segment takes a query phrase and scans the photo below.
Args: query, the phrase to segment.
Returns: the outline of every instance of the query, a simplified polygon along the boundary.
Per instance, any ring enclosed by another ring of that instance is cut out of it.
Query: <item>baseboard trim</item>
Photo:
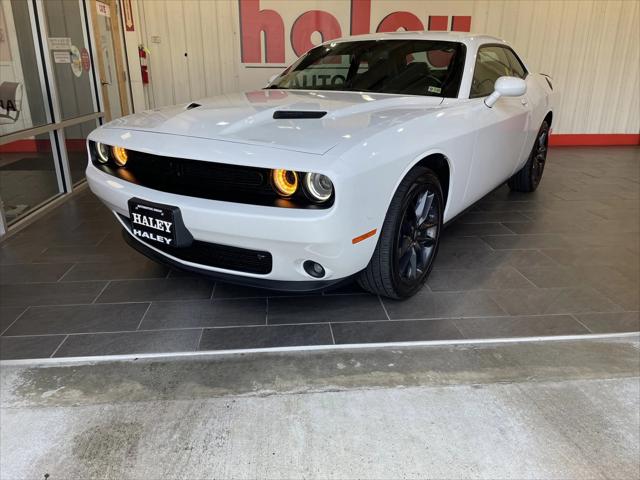
[[[552,146],[635,146],[640,145],[640,134],[551,134],[549,138],[549,145]]]

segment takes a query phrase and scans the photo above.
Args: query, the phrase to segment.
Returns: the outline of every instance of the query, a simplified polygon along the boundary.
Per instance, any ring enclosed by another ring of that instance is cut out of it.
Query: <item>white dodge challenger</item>
[[[184,105],[143,112],[113,121],[92,132],[88,140],[89,163],[86,174],[91,190],[114,212],[130,245],[154,259],[230,282],[294,291],[310,291],[355,278],[365,290],[392,298],[410,297],[420,289],[432,268],[444,224],[504,182],[514,191],[533,192],[539,184],[545,164],[548,138],[553,116],[551,79],[531,72],[508,44],[498,38],[454,33],[398,32],[334,40],[311,49],[261,90],[206,99]]]

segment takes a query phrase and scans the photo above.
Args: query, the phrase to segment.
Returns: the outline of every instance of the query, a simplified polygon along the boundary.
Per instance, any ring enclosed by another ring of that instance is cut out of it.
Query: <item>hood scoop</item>
[[[201,106],[201,104],[194,102],[193,102],[186,106],[185,110],[190,110]]]
[[[302,110],[298,111],[294,110],[278,110],[273,113],[273,119],[318,119],[323,117],[328,113],[325,111],[314,111]]]

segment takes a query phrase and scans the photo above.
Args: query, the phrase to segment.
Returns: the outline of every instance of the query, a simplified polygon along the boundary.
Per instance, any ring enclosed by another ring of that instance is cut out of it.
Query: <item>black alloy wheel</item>
[[[508,185],[512,191],[521,192],[534,192],[540,184],[546,163],[548,147],[549,131],[549,127],[548,122],[544,121],[538,133],[528,160],[522,169],[513,175],[508,181]]]
[[[430,272],[437,253],[442,226],[444,205],[442,190],[439,179],[431,170],[424,167],[416,167],[403,179],[392,200],[386,216],[376,248],[368,266],[360,275],[358,282],[366,290],[389,298],[400,299],[412,296],[422,287]]]

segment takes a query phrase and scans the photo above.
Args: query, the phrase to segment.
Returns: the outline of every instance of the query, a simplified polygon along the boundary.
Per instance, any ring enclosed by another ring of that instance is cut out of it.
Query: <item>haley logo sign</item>
[[[435,9],[452,8],[445,2],[390,2],[382,0],[355,0],[327,1],[322,3],[333,10],[309,10],[302,12],[294,12],[305,3],[300,1],[256,0],[238,0],[241,48],[241,62],[247,64],[278,64],[282,65],[286,63],[286,38],[290,43],[290,47],[296,56],[301,55],[318,43],[343,36],[365,34],[375,32],[390,32],[402,29],[408,31],[419,30],[469,32],[471,28],[471,16],[465,15],[420,14],[407,11],[389,11],[388,6],[410,6],[415,11],[422,8]],[[376,19],[374,28],[372,28],[372,19]],[[320,2],[312,2],[316,5]]]

